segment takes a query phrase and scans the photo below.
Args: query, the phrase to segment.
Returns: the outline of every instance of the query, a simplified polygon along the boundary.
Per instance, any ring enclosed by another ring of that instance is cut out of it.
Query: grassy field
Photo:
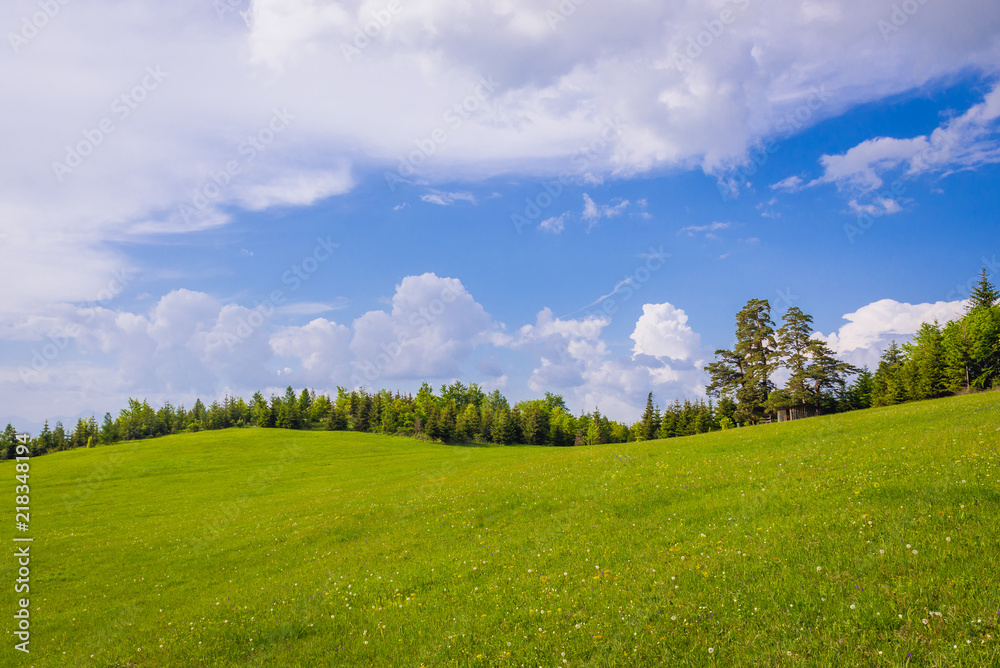
[[[577,448],[458,447],[373,435],[248,429],[192,434],[51,455],[31,461],[31,654],[14,651],[16,562],[8,548],[2,564],[5,640],[0,665],[21,666],[820,666],[1000,666],[1000,616],[1000,394],[992,393],[665,441]],[[14,465],[4,461],[5,541],[13,545]]]

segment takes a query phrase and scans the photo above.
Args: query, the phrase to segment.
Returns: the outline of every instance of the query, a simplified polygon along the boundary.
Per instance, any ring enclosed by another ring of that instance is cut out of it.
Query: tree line
[[[47,421],[30,446],[34,455],[55,451],[204,430],[249,427],[362,432],[408,436],[450,443],[515,444],[565,446],[622,442],[696,434],[719,429],[713,404],[702,401],[676,401],[661,412],[652,408],[652,392],[647,397],[647,416],[632,426],[606,418],[598,410],[573,416],[561,396],[546,392],[544,398],[521,401],[513,405],[497,390],[486,394],[476,383],[465,385],[458,381],[441,387],[437,395],[426,381],[415,395],[383,390],[373,393],[339,387],[333,397],[307,389],[297,393],[290,385],[283,395],[266,398],[258,391],[249,401],[231,396],[206,406],[199,398],[190,409],[167,402],[157,410],[144,400],[131,399],[115,418],[107,412],[100,426],[95,417],[78,419],[74,429],[68,431],[60,421],[51,430]],[[13,456],[16,432],[10,424],[0,438],[2,456]]]
[[[985,268],[962,317],[945,325],[925,322],[910,342],[886,349],[875,372],[838,360],[823,340],[812,338],[812,318],[797,307],[788,308],[779,327],[773,322],[768,300],[751,299],[736,316],[736,345],[715,351],[715,360],[704,368],[711,378],[706,390],[709,400],[676,400],[661,410],[649,392],[642,417],[632,425],[608,419],[596,409],[573,416],[561,396],[553,394],[512,404],[497,390],[487,393],[474,383],[442,385],[436,394],[426,381],[416,394],[338,387],[335,397],[289,386],[283,395],[265,398],[259,390],[248,400],[228,396],[207,406],[198,398],[190,409],[168,403],[155,410],[146,400],[131,399],[115,418],[107,412],[99,426],[94,416],[79,419],[71,431],[58,421],[51,430],[47,422],[29,444],[34,454],[203,430],[248,427],[365,432],[409,436],[448,443],[515,444],[562,446],[628,442],[690,435],[767,421],[781,411],[795,410],[804,415],[849,411],[993,388],[1000,384],[1000,294],[988,280]],[[0,435],[0,459],[14,457],[17,432],[10,423]],[[787,380],[779,388],[774,379],[782,374]]]

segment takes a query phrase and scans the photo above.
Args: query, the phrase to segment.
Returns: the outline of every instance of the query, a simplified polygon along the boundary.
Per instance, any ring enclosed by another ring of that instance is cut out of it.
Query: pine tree
[[[0,437],[0,458],[5,460],[16,458],[17,433],[14,427],[9,422]]]
[[[767,409],[767,399],[774,387],[770,377],[777,365],[778,353],[773,322],[770,315],[770,303],[766,300],[751,299],[737,315],[736,344],[732,350],[716,350],[717,360],[704,368],[711,376],[711,382],[706,389],[709,396],[734,398],[737,404],[736,419],[741,422],[757,423],[762,419]]]
[[[52,439],[52,433],[50,429],[48,421],[46,420],[43,425],[42,429],[37,439],[36,448],[38,453],[41,454],[45,453],[51,450],[53,446]]]
[[[645,409],[641,419],[640,428],[637,435],[643,440],[651,440],[655,439],[659,430],[660,422],[659,410],[653,405],[653,395],[650,391],[647,396],[647,400]]]
[[[969,296],[968,313],[978,309],[989,308],[995,305],[1000,299],[1000,294],[989,281],[986,268],[984,267],[981,272],[980,280]]]
[[[909,399],[919,400],[944,396],[947,388],[943,342],[943,335],[937,324],[924,323],[911,341],[903,346],[907,359],[901,370],[901,376]]]
[[[873,380],[872,405],[877,407],[898,404],[907,400],[904,384],[901,377],[901,370],[906,358],[904,353],[893,340],[889,347],[884,351]]]

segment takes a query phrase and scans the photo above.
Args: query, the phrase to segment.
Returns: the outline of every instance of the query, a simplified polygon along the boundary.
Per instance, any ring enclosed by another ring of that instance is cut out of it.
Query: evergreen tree
[[[989,281],[985,266],[982,270],[980,280],[969,296],[968,313],[979,309],[990,308],[997,304],[1000,299],[1000,294]]]
[[[937,324],[924,323],[911,341],[903,346],[906,360],[900,371],[900,377],[906,388],[906,393],[909,399],[920,400],[943,396],[947,391],[943,342],[943,335]]]
[[[842,410],[854,410],[870,408],[872,405],[872,397],[874,389],[874,377],[867,366],[860,370],[854,381],[847,390]]]
[[[660,425],[660,419],[659,410],[653,406],[653,395],[650,391],[647,396],[646,406],[641,419],[640,426],[637,435],[642,440],[653,440],[657,435]]]
[[[901,370],[905,360],[905,354],[893,340],[889,347],[884,351],[873,379],[872,405],[877,407],[898,404],[907,400],[904,384],[901,377]]]
[[[61,421],[57,421],[54,429],[52,435],[53,450],[60,451],[66,449],[67,445],[67,439],[64,427]]]
[[[46,420],[43,425],[42,429],[37,439],[36,450],[38,454],[42,454],[48,452],[53,449],[52,433],[50,429],[48,421]]]
[[[303,389],[298,398],[298,412],[300,416],[302,424],[307,427],[311,419],[311,414],[310,409],[314,400],[314,396],[307,389]]]
[[[851,365],[836,359],[826,343],[813,337],[813,318],[796,307],[791,307],[784,316],[783,325],[777,334],[778,354],[784,366],[791,374],[783,389],[771,393],[767,404],[773,409],[801,407],[819,411],[824,407],[835,411],[838,399],[846,395],[846,382],[849,375],[856,374],[859,370]]]
[[[770,377],[776,367],[778,354],[773,321],[770,315],[770,306],[767,300],[751,299],[737,315],[736,334],[737,340],[733,350],[719,350],[715,352],[717,360],[704,368],[711,376],[711,383],[706,389],[709,396],[733,398],[737,403],[736,417],[739,422],[757,423],[764,417],[768,398],[774,387]]]
[[[14,427],[9,422],[0,437],[0,455],[4,460],[16,458],[17,433]]]

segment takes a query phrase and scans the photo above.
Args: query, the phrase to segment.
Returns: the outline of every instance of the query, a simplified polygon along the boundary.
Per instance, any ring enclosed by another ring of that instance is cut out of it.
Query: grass
[[[44,456],[31,462],[31,654],[15,652],[12,614],[4,614],[7,646],[0,649],[0,665],[49,666],[818,666],[1000,666],[1000,541],[999,394],[991,393],[665,441],[562,449],[533,447],[466,448],[364,434],[241,430],[199,433]],[[13,610],[16,561],[8,554],[2,562],[5,610]],[[6,499],[13,510],[13,462],[2,463]],[[8,546],[13,535],[13,517],[5,528]]]

